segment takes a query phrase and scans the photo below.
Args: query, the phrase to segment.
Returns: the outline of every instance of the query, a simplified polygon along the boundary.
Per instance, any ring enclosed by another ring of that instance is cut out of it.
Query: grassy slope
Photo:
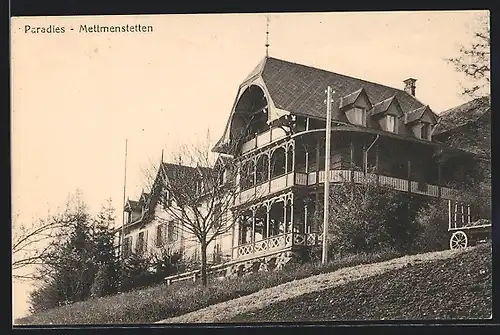
[[[390,250],[374,254],[360,254],[347,256],[324,265],[316,263],[308,263],[280,271],[262,272],[239,278],[225,280],[221,282],[216,281],[211,283],[205,288],[190,282],[178,282],[166,288],[163,284],[158,286],[98,299],[92,299],[57,308],[16,320],[14,324],[35,324],[39,325],[50,324],[107,324],[148,323],[185,314],[194,311],[222,302],[248,295],[263,289],[273,287],[280,284],[322,273],[334,271],[341,268],[384,261],[399,256],[396,252]]]
[[[407,266],[403,268],[333,288],[305,295],[270,305],[262,309],[241,314],[227,321],[232,322],[268,322],[346,320],[444,319],[491,318],[492,309],[491,246],[483,245],[453,258]]]

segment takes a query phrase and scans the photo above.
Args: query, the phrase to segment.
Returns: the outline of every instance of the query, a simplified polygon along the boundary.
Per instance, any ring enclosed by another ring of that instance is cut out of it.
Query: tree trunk
[[[208,281],[207,278],[207,246],[205,242],[202,242],[201,245],[201,278],[202,284],[203,286],[207,286]]]

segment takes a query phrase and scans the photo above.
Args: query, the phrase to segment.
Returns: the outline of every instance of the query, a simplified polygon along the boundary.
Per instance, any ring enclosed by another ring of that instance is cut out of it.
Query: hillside
[[[491,313],[491,249],[490,244],[462,250],[449,250],[401,257],[379,263],[359,265],[290,282],[183,315],[165,320],[159,323],[266,322],[273,322],[352,319],[421,319],[439,317],[488,317]]]
[[[319,320],[382,318],[407,318],[460,317],[488,317],[491,312],[491,247],[487,245],[463,250],[450,250],[400,257],[392,252],[353,255],[334,260],[325,265],[308,263],[282,271],[262,272],[239,278],[212,282],[205,288],[190,282],[175,283],[168,287],[161,285],[97,299],[92,299],[57,308],[16,320],[15,324],[45,325],[152,323],[233,322]]]
[[[492,314],[491,247],[483,245],[452,258],[414,265],[410,264],[402,268],[337,287],[308,294],[270,305],[262,309],[241,314],[227,321],[236,322],[266,322],[349,320],[388,320],[405,319],[409,320],[430,319],[451,319],[490,318]]]

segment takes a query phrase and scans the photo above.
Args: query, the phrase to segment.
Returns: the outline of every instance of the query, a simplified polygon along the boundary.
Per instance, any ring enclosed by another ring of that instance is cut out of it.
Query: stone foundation
[[[216,269],[209,270],[208,276],[210,280],[222,280],[226,278],[234,278],[244,276],[261,271],[281,270],[289,264],[297,262],[306,262],[310,260],[315,250],[308,248],[304,248],[302,249],[282,251],[271,255],[266,255],[246,260],[230,262],[225,265],[220,266]],[[168,286],[174,281],[187,280],[187,279],[195,281],[199,279],[199,270],[196,271],[165,278]]]
[[[283,269],[286,265],[299,260],[301,256],[297,253],[292,251],[284,251],[272,255],[260,257],[239,262],[228,265],[228,267],[213,274],[216,278],[233,278],[247,275],[261,271],[270,271]]]

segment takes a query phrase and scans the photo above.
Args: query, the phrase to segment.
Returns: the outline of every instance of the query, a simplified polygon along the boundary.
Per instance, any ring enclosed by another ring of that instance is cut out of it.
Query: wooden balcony
[[[250,243],[242,244],[233,248],[233,259],[252,258],[290,249],[294,247],[305,247],[317,245],[321,242],[320,234],[314,233],[304,233],[291,232],[277,235]]]
[[[285,131],[281,128],[274,128],[256,135],[255,137],[247,141],[242,145],[241,152],[243,154],[255,149],[261,148],[277,140],[285,137],[286,135]]]
[[[331,183],[351,181],[351,173],[353,183],[377,182],[382,186],[386,186],[397,190],[435,197],[439,197],[439,191],[441,188],[441,197],[445,199],[455,200],[459,194],[459,190],[423,183],[419,183],[415,181],[408,182],[409,180],[369,173],[365,176],[363,172],[347,170],[329,170],[329,179]],[[325,180],[325,171],[320,171],[318,172],[312,172],[308,174],[308,185],[312,185],[316,183],[316,177],[319,183],[323,183]]]
[[[276,177],[262,183],[256,185],[248,189],[242,191],[239,195],[236,200],[236,205],[240,205],[252,200],[261,198],[266,196],[286,189],[295,185],[308,185],[308,177],[306,173],[291,172],[286,174]]]
[[[456,200],[459,194],[459,190],[428,184],[412,181],[409,184],[409,180],[369,173],[365,177],[364,172],[347,170],[329,170],[329,179],[331,183],[350,182],[352,173],[352,181],[359,184],[364,183],[369,181],[374,182],[378,181],[379,185],[389,187],[396,190],[434,197],[439,197],[439,190],[441,190],[441,197],[445,199]],[[305,173],[293,172],[285,174],[264,182],[241,192],[236,200],[236,205],[240,205],[250,201],[259,199],[268,195],[284,190],[293,186],[301,186],[312,185],[325,182],[325,171]]]

